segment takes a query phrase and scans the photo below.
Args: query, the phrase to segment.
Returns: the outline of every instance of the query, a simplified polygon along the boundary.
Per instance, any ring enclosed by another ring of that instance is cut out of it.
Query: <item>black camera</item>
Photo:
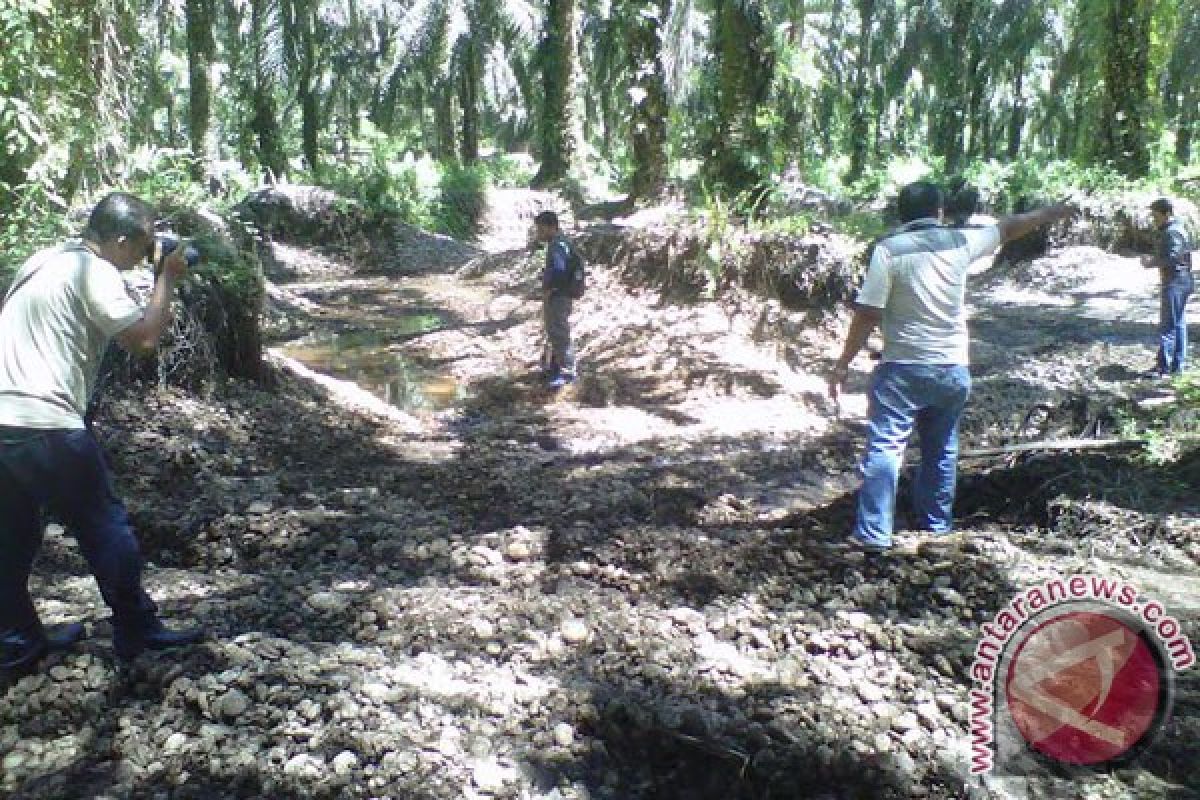
[[[160,269],[164,260],[178,249],[181,245],[185,247],[183,254],[189,268],[193,268],[200,262],[200,253],[193,245],[182,242],[180,238],[172,234],[159,233],[155,237],[155,250],[153,260],[156,270]]]

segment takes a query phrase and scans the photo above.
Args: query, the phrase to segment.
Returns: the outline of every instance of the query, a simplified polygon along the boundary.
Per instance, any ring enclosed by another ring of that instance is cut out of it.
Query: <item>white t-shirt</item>
[[[40,252],[27,261],[16,275],[11,293],[0,312],[0,425],[44,429],[78,429],[84,427],[84,416],[104,353],[110,339],[141,320],[144,312],[130,296],[116,267],[77,242]]]
[[[969,363],[969,342],[965,301],[966,276],[973,262],[994,252],[1002,242],[996,225],[974,228],[947,228],[930,219],[916,221],[877,243],[857,303],[883,310],[884,361],[897,363],[965,365]]]

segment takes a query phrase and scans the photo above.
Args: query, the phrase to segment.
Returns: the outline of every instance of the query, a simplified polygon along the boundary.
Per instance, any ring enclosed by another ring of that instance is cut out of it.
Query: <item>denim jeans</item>
[[[943,533],[951,531],[958,447],[958,424],[970,394],[971,378],[966,366],[884,363],[874,371],[869,392],[869,430],[866,451],[862,464],[863,484],[860,494],[854,536],[862,543],[875,546],[891,546],[898,477],[906,444],[915,427],[920,443],[921,464],[913,485],[913,507],[918,528]]]
[[[1187,346],[1187,333],[1186,306],[1194,288],[1194,280],[1191,272],[1180,272],[1164,282],[1161,293],[1160,324],[1160,345],[1157,358],[1157,368],[1159,372],[1177,374],[1183,371],[1186,364]]]
[[[105,599],[113,613],[114,626],[141,631],[154,623],[156,607],[141,586],[142,559],[123,504],[113,490],[110,473],[99,444],[89,430],[37,430],[0,427],[0,635],[12,632],[38,636],[42,629],[28,590],[28,579],[43,538],[42,510],[49,510],[75,536]]]

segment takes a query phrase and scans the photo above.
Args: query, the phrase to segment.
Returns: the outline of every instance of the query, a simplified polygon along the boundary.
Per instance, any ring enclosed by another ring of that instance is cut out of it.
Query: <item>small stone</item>
[[[906,778],[911,776],[917,771],[917,763],[906,751],[900,750],[895,753],[893,757],[893,764],[898,775]]]
[[[263,500],[259,500],[252,503],[247,507],[246,512],[249,515],[263,515],[271,512],[273,508],[272,504],[270,502]]]
[[[358,765],[358,759],[356,755],[349,751],[342,751],[332,760],[332,767],[335,773],[340,776],[345,776],[351,773]]]
[[[246,712],[250,705],[250,700],[244,693],[237,689],[230,689],[218,698],[213,707],[215,716],[228,719],[236,719]]]
[[[917,715],[924,723],[926,727],[932,730],[936,730],[943,722],[942,717],[937,705],[931,702],[917,704],[915,711]]]
[[[471,549],[473,562],[480,566],[493,567],[503,564],[504,556],[500,551],[483,545],[477,545]]]
[[[488,759],[477,764],[472,774],[474,782],[481,791],[492,793],[502,790],[513,778],[512,771],[506,769],[493,759]]]
[[[505,554],[510,560],[517,561],[521,561],[528,560],[532,555],[532,550],[528,543],[520,540],[514,540],[508,544],[505,550]]]
[[[947,587],[933,589],[933,593],[939,597],[946,603],[953,606],[958,607],[967,606],[967,601],[957,590]]]
[[[569,618],[562,623],[560,630],[561,634],[566,642],[573,644],[579,644],[587,641],[590,636],[590,631],[587,625],[582,621],[576,618]]]
[[[825,667],[828,674],[828,681],[830,685],[837,687],[848,687],[852,685],[856,682],[847,671],[847,670],[837,663],[831,661],[826,663]]]
[[[567,723],[559,723],[554,727],[553,734],[555,742],[562,747],[568,747],[574,743],[575,737],[575,732],[573,727]]]
[[[341,593],[329,591],[319,591],[309,595],[306,600],[307,604],[316,611],[330,613],[338,613],[347,609],[349,605],[349,599]]]
[[[187,736],[180,732],[174,732],[166,740],[164,744],[164,750],[168,752],[173,752],[181,750],[187,744]]]
[[[308,754],[299,754],[286,761],[283,772],[287,775],[305,778],[314,778],[320,776],[324,769],[324,762],[320,759]]]
[[[875,684],[868,681],[863,681],[858,686],[858,692],[863,701],[869,704],[877,703],[884,699],[885,694],[882,688]]]
[[[478,618],[472,621],[472,629],[476,638],[483,639],[489,639],[493,637],[495,633],[495,626],[488,620],[484,618]]]
[[[892,722],[893,729],[902,732],[911,730],[918,727],[919,723],[917,717],[914,713],[906,711],[895,718]]]

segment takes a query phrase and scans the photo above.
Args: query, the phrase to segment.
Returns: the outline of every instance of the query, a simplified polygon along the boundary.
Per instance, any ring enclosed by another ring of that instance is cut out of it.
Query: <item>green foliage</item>
[[[1191,409],[1200,409],[1200,372],[1194,371],[1188,371],[1174,380],[1174,386],[1179,404],[1183,407]]]
[[[736,247],[735,229],[756,218],[760,206],[770,197],[766,192],[742,191],[731,200],[726,200],[721,192],[709,190],[706,184],[700,184],[703,195],[703,210],[700,217],[705,227],[705,247],[700,253],[700,261],[707,277],[706,291],[711,297],[722,285],[726,276],[726,267]]]
[[[192,236],[191,240],[202,255],[201,262],[189,273],[192,279],[220,287],[225,295],[237,298],[243,305],[254,306],[261,298],[265,289],[260,263],[248,252],[237,249],[228,239],[210,232],[202,232]]]
[[[487,172],[490,185],[500,188],[515,188],[528,186],[534,174],[531,164],[511,155],[503,153],[497,153],[480,160],[479,165]]]
[[[773,233],[799,237],[806,236],[812,229],[814,218],[812,214],[804,213],[798,213],[785,216],[771,216],[761,220],[757,219],[753,220],[751,226],[752,230],[764,233]]]
[[[4,198],[0,205],[7,209],[0,219],[0,297],[6,292],[14,274],[33,253],[62,239],[68,232],[67,221],[57,198],[49,194],[43,185],[27,185],[12,189],[0,188],[0,195]]]
[[[1172,380],[1172,386],[1176,396],[1174,402],[1147,410],[1131,409],[1118,415],[1118,434],[1123,439],[1139,439],[1145,442],[1145,447],[1138,457],[1150,466],[1160,466],[1178,460],[1186,445],[1193,446],[1200,437],[1200,372],[1188,371]]]
[[[997,212],[1011,212],[1019,199],[1037,197],[1060,198],[1079,192],[1090,194],[1117,194],[1140,189],[1153,189],[1153,180],[1131,180],[1113,169],[1096,165],[1082,165],[1072,161],[1033,159],[1024,159],[1008,163],[992,161],[973,164],[964,171],[964,176],[969,182],[978,187]]]
[[[888,226],[883,214],[876,211],[855,211],[848,214],[837,216],[832,219],[832,225],[837,233],[865,242],[871,242],[883,236],[888,231]]]
[[[429,159],[415,159],[401,152],[393,140],[383,137],[372,142],[369,156],[364,163],[353,165],[341,165],[324,169],[318,182],[343,196],[358,201],[374,218],[389,218],[426,228],[433,225],[432,207],[437,197],[437,188],[440,178],[439,167]]]
[[[880,164],[867,166],[862,177],[843,189],[849,196],[857,200],[868,202],[884,197],[894,197],[903,186],[921,179],[940,180],[943,167],[941,159],[928,153],[896,156]]]
[[[449,165],[444,170],[440,183],[438,200],[434,209],[435,230],[462,239],[471,239],[477,234],[486,208],[486,195],[490,178],[488,171],[480,166],[469,166]]]
[[[195,208],[209,204],[211,199],[206,188],[192,177],[196,172],[196,162],[189,153],[177,151],[161,151],[144,149],[135,153],[130,162],[128,190],[151,203],[162,213],[169,214],[172,209]]]
[[[465,239],[475,236],[486,208],[486,192],[494,180],[507,184],[518,184],[528,176],[527,168],[517,159],[500,155],[466,167],[455,164],[440,164],[427,157],[417,158],[407,151],[405,138],[370,134],[358,148],[370,148],[367,157],[359,162],[325,167],[316,182],[361,205],[373,220],[395,220]]]

